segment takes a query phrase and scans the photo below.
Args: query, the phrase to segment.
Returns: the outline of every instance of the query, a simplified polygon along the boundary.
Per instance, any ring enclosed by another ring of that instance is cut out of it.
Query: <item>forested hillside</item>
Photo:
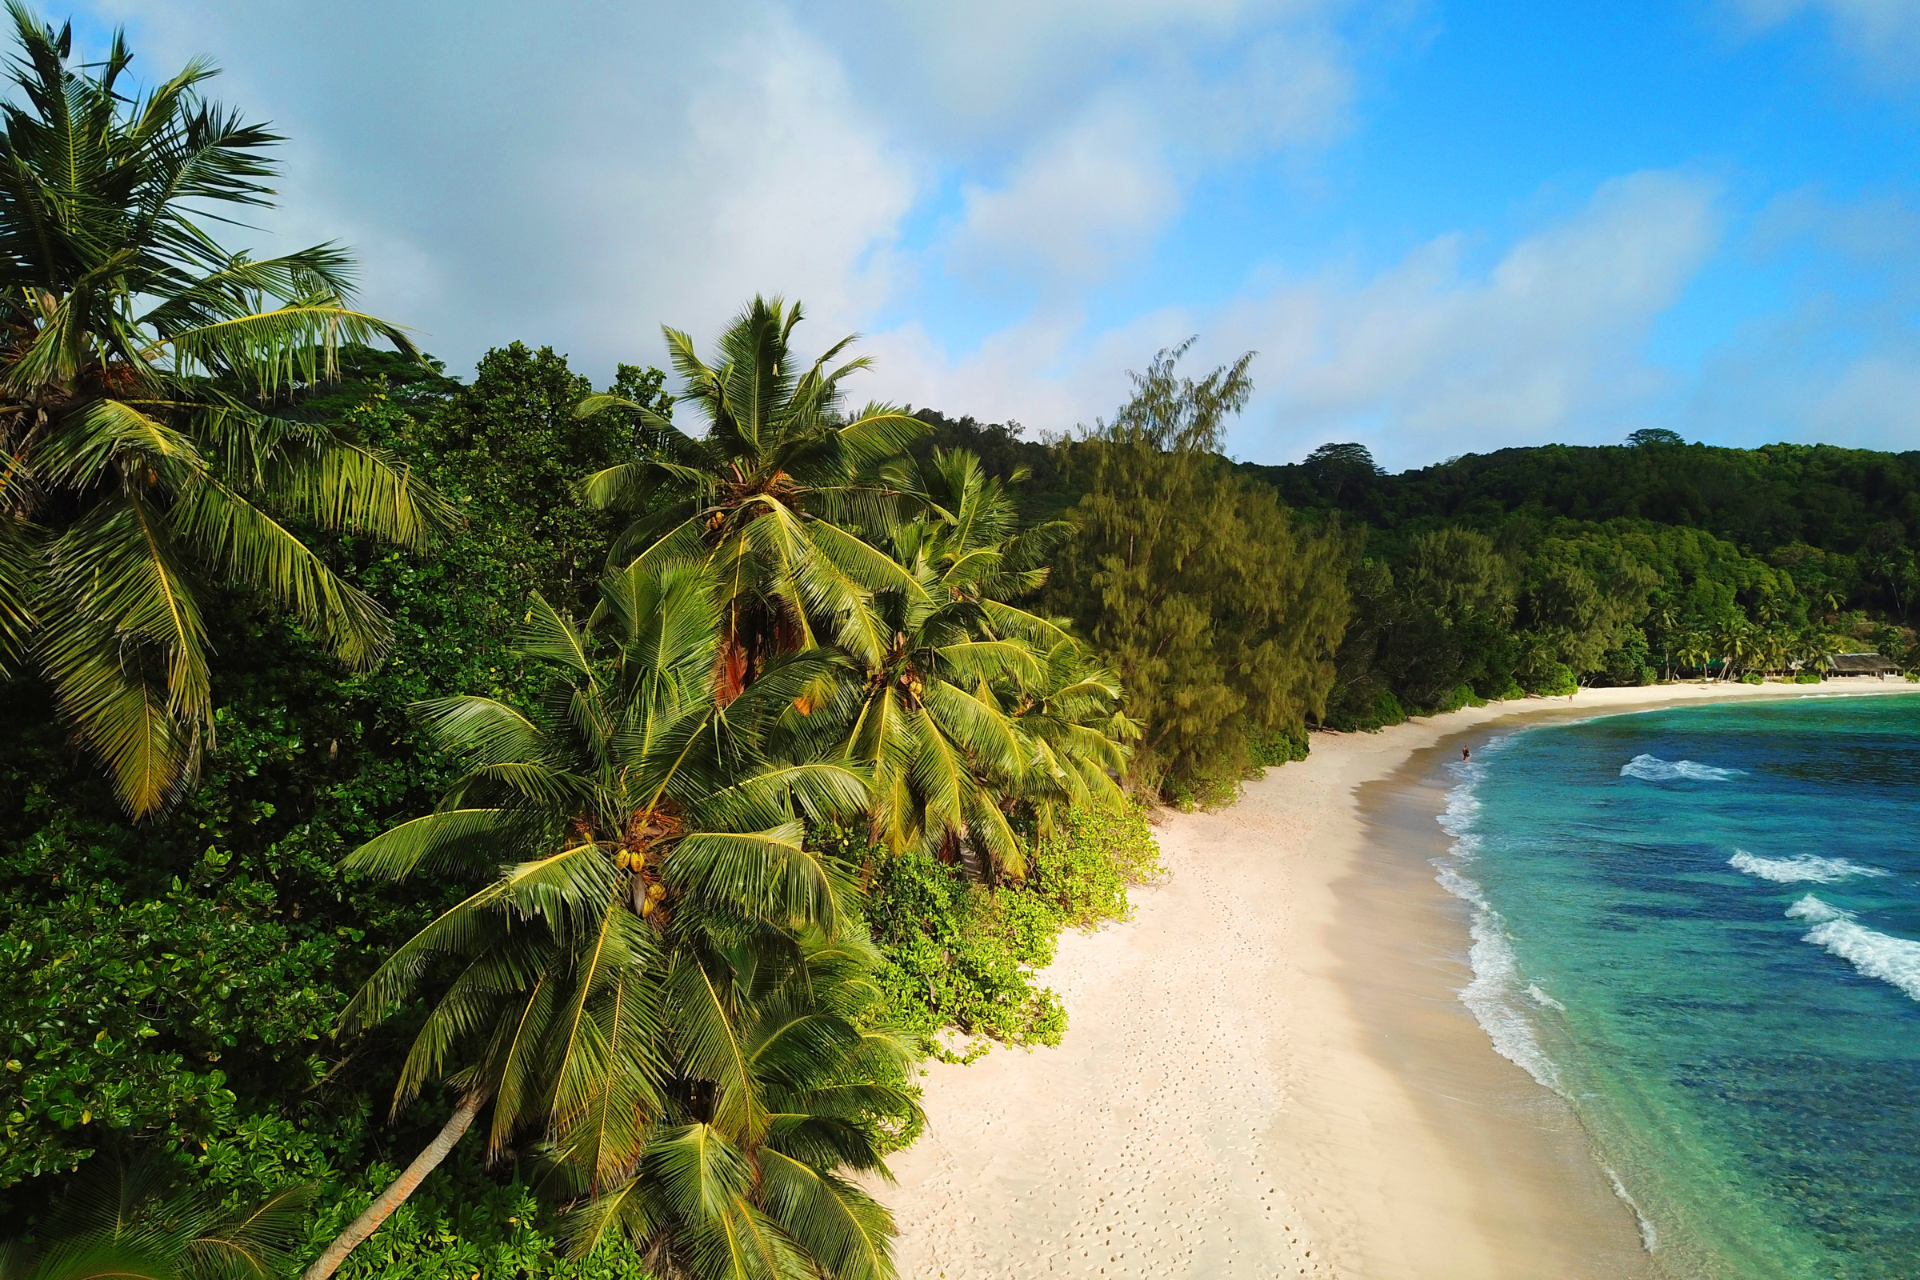
[[[1685,443],[1674,433],[1646,429],[1622,446],[1509,449],[1395,475],[1383,474],[1358,445],[1328,445],[1297,466],[1241,468],[1273,486],[1307,518],[1360,523],[1368,529],[1365,551],[1353,570],[1358,618],[1343,647],[1335,716],[1360,721],[1393,715],[1386,693],[1407,706],[1445,704],[1457,680],[1486,697],[1508,673],[1531,690],[1554,687],[1557,663],[1572,681],[1627,684],[1686,673],[1735,677],[1819,672],[1837,651],[1876,650],[1904,666],[1914,659],[1913,608],[1920,581],[1920,452],[1890,454],[1825,446],[1775,445],[1748,451]]]
[[[1920,458],[1814,448],[1711,450],[1650,433],[1628,448],[1515,450],[1386,477],[1356,445],[1330,445],[1297,467],[1236,467],[1220,451],[1252,388],[1251,356],[1214,370],[1183,370],[1184,347],[1150,359],[1110,420],[1028,441],[1016,427],[860,402],[853,339],[809,331],[798,303],[756,296],[711,344],[663,327],[670,371],[625,364],[598,387],[550,348],[508,342],[454,378],[392,323],[353,308],[351,257],[332,244],[256,260],[207,234],[205,207],[270,206],[274,135],[204,97],[205,64],[130,97],[125,46],[82,66],[70,35],[15,7],[0,228],[11,278],[0,371],[0,987],[0,1212],[20,1274],[250,1280],[290,1274],[440,1278],[890,1276],[891,1219],[869,1189],[920,1127],[913,1063],[1060,1040],[1066,1012],[1034,979],[1064,929],[1125,917],[1128,887],[1156,873],[1149,806],[1224,802],[1263,767],[1304,757],[1311,727],[1370,728],[1468,702],[1684,676],[1812,679],[1844,647],[1911,657]]]
[[[1247,466],[1246,471],[1274,485],[1284,502],[1299,509],[1336,509],[1379,530],[1415,533],[1450,523],[1489,528],[1518,513],[1596,522],[1623,518],[1696,528],[1763,554],[1798,544],[1867,558],[1862,583],[1872,585],[1875,557],[1911,550],[1910,534],[1920,527],[1920,451],[1891,454],[1821,445],[1774,445],[1748,450],[1685,443],[1670,433],[1645,430],[1634,444],[1612,447],[1542,446],[1468,455],[1399,475],[1381,475],[1357,446],[1332,446],[1293,466]]]
[[[1297,537],[1342,544],[1346,621],[1313,721],[1335,727],[1379,727],[1421,710],[1450,709],[1475,699],[1570,692],[1581,684],[1632,684],[1687,675],[1721,678],[1816,677],[1837,652],[1878,651],[1903,666],[1914,661],[1913,607],[1920,590],[1920,452],[1890,454],[1825,446],[1779,445],[1747,450],[1688,444],[1669,431],[1646,430],[1621,447],[1544,446],[1473,455],[1398,475],[1385,474],[1359,444],[1331,444],[1294,466],[1212,464],[1292,511],[1289,533],[1238,531],[1230,541],[1239,564],[1213,588],[1223,604],[1262,565],[1291,563]],[[1105,427],[1051,444],[1022,440],[1014,429],[921,412],[947,439],[981,441],[983,456],[1035,474],[1027,501],[1036,512],[1075,509],[1099,483],[1088,461],[1101,453]],[[1174,769],[1174,793],[1214,794],[1234,769],[1231,753],[1217,744]],[[1220,680],[1190,672],[1179,697],[1193,706],[1226,692]],[[1094,577],[1081,563],[1056,578],[1056,591],[1083,590]],[[1166,527],[1141,515],[1137,527]]]

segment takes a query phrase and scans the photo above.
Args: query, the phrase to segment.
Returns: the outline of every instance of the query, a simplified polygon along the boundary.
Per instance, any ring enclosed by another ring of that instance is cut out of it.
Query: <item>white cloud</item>
[[[1432,239],[1389,267],[1253,276],[1230,301],[1089,320],[1089,307],[1186,217],[1197,182],[1256,156],[1311,155],[1352,126],[1360,0],[993,0],[966,7],[887,0],[720,0],[700,7],[566,0],[547,6],[344,0],[319,24],[294,0],[97,0],[123,10],[152,71],[210,50],[231,69],[223,93],[291,134],[283,242],[337,237],[361,249],[370,307],[417,325],[457,365],[511,338],[553,344],[598,378],[618,359],[658,360],[661,321],[708,336],[755,290],[782,291],[809,303],[809,345],[893,316],[867,343],[881,370],[859,391],[1057,430],[1109,413],[1153,350],[1201,332],[1194,366],[1256,348],[1258,395],[1233,442],[1248,457],[1289,458],[1329,438],[1366,438],[1392,463],[1545,438],[1606,439],[1692,397],[1696,417],[1717,422],[1742,351],[1779,351],[1789,329],[1756,330],[1714,358],[1698,383],[1646,360],[1646,336],[1719,243],[1714,185],[1680,173],[1642,173],[1604,184],[1580,213],[1487,256],[1471,230]],[[1774,362],[1812,372],[1772,405],[1794,404],[1797,422],[1858,421],[1905,383],[1903,347],[1881,334],[1849,358]],[[1812,197],[1768,211],[1760,229],[1786,243],[1909,245],[1904,205],[1831,207]],[[965,351],[930,296],[955,299],[977,341]]]
[[[1920,303],[1920,211],[1896,196],[1880,193],[1839,201],[1815,190],[1798,190],[1771,200],[1756,217],[1751,238],[1756,266],[1786,269],[1790,294],[1786,306],[1737,328],[1707,359],[1686,416],[1698,432],[1725,438],[1815,440],[1858,447],[1905,450],[1920,444],[1920,333],[1913,320]]]
[[[1909,451],[1920,441],[1920,352],[1910,344],[1904,353],[1874,353],[1850,363],[1814,396],[1803,419],[1815,438],[1826,441]]]
[[[1000,189],[971,184],[964,192],[964,215],[948,243],[949,260],[972,279],[997,285],[1040,280],[1080,286],[1100,281],[1117,265],[1138,254],[1180,209],[1180,190],[1168,163],[1156,145],[1142,146],[1142,135],[1153,136],[1132,111],[1116,106],[1090,116],[1031,150]]]
[[[1911,0],[1732,0],[1735,13],[1752,29],[1766,30],[1806,13],[1818,14],[1830,24],[1839,43],[1874,69],[1878,75],[1891,80],[1910,81],[1920,66],[1920,7]]]
[[[1264,351],[1260,377],[1267,391],[1240,441],[1266,455],[1298,453],[1343,430],[1383,441],[1382,455],[1421,459],[1551,438],[1574,439],[1615,428],[1618,418],[1660,391],[1664,376],[1643,361],[1641,349],[1650,324],[1674,303],[1717,244],[1719,232],[1713,184],[1691,176],[1651,171],[1608,181],[1577,216],[1517,243],[1483,276],[1462,270],[1459,239],[1436,240],[1395,269],[1354,289],[1330,280],[1285,287],[1223,315],[1222,337]]]
[[[897,230],[923,188],[922,167],[856,105],[839,61],[784,17],[776,14],[725,49],[687,101],[673,146],[646,166],[632,166],[620,178],[621,190],[603,192],[585,220],[585,243],[616,248],[615,274],[629,289],[601,298],[602,324],[631,327],[653,317],[698,331],[718,323],[755,292],[776,292],[806,301],[810,311],[837,331],[852,328],[896,292],[901,264],[893,251]]]
[[[1053,431],[1109,413],[1125,390],[1123,371],[1193,332],[1203,339],[1188,359],[1195,370],[1254,348],[1256,396],[1230,442],[1237,453],[1265,460],[1290,459],[1329,439],[1364,439],[1387,464],[1410,465],[1449,455],[1547,439],[1615,438],[1623,421],[1669,390],[1670,376],[1646,363],[1641,350],[1649,325],[1675,301],[1720,240],[1715,184],[1689,175],[1651,171],[1606,182],[1576,216],[1517,242],[1484,271],[1469,268],[1464,238],[1454,234],[1423,245],[1391,269],[1363,278],[1340,272],[1253,288],[1223,307],[1161,310],[1085,342],[1067,320],[1006,333],[965,360],[946,362],[922,339],[907,337],[888,342],[886,380],[897,395],[910,385],[936,389],[937,404]]]
[[[1234,34],[1235,5],[1171,6],[1143,3],[1115,8],[1091,28],[1099,41],[1138,40],[1124,70],[1113,72],[1057,122],[1033,130],[1025,148],[1000,181],[966,184],[961,215],[943,247],[949,262],[971,279],[1002,286],[1015,281],[1047,293],[1096,283],[1140,256],[1183,210],[1184,192],[1198,176],[1225,162],[1289,147],[1317,147],[1337,137],[1347,125],[1352,93],[1351,57],[1318,8],[1280,5],[1282,25]],[[1073,28],[1051,29],[1051,21],[1079,10],[1080,5],[1027,6],[1049,26],[1034,34],[1032,49],[1042,51]],[[942,61],[969,69],[973,62],[964,39]],[[1085,58],[1087,40],[1076,49],[1067,56]]]
[[[1920,245],[1920,213],[1899,197],[1886,194],[1869,195],[1850,201],[1836,201],[1817,189],[1807,188],[1782,193],[1763,206],[1756,218],[1753,236],[1755,249],[1763,255],[1788,252],[1798,244],[1810,243],[1858,263],[1894,268],[1894,278],[1920,284],[1920,270],[1914,265],[1913,254]]]
[[[222,94],[286,129],[284,204],[262,249],[327,238],[355,245],[365,265],[363,304],[418,327],[426,344],[461,366],[487,347],[516,338],[555,345],[599,377],[618,359],[658,359],[661,321],[708,334],[755,290],[797,295],[835,333],[911,308],[920,280],[952,274],[966,290],[1014,279],[1022,288],[979,293],[1001,326],[1018,323],[1034,289],[1053,312],[1139,258],[1181,214],[1192,183],[1212,166],[1282,146],[1317,146],[1344,127],[1351,96],[1350,53],[1336,28],[1356,0],[1002,0],[961,7],[877,0],[720,0],[700,7],[565,0],[550,4],[340,1],[321,22],[298,0],[93,0],[98,13],[132,22],[142,68],[158,73],[207,51],[228,67]],[[960,192],[950,220],[928,233],[928,199]],[[902,229],[917,225],[916,249],[901,249]]]
[[[780,7],[757,0],[639,9],[580,2],[547,6],[342,3],[321,23],[294,0],[152,0],[120,15],[133,23],[143,71],[168,71],[192,54],[213,51],[228,70],[218,90],[288,132],[283,210],[267,216],[277,245],[335,237],[356,247],[363,263],[364,305],[419,327],[426,345],[461,364],[511,339],[553,344],[600,377],[619,359],[659,360],[662,321],[707,334],[757,290],[799,296],[827,323],[851,329],[897,288],[893,239],[928,179],[924,161],[854,94],[839,56]]]
[[[1049,133],[1122,78],[1147,88],[1200,62],[1218,64],[1231,79],[1233,65],[1280,42],[1317,46],[1322,57],[1337,43],[1329,33],[1358,0],[975,0],[967,4],[932,4],[919,0],[816,0],[812,7],[861,39],[846,41],[847,56],[878,85],[906,87],[894,96],[893,110],[915,121],[916,131],[947,145],[1011,140],[1017,147],[1035,133]],[[1319,76],[1298,56],[1291,56],[1264,83],[1267,96],[1283,100]]]

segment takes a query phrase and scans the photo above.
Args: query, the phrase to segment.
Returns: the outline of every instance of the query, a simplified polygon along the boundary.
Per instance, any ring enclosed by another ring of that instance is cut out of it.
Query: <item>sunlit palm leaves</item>
[[[1045,653],[1039,677],[1025,684],[1013,706],[1014,723],[1031,748],[1030,763],[1018,795],[1032,808],[1038,834],[1051,835],[1070,810],[1112,808],[1126,803],[1120,782],[1131,757],[1130,744],[1140,736],[1139,728],[1119,709],[1123,694],[1118,679],[1075,642],[1062,640]]]
[[[814,847],[809,834],[862,821],[890,848],[974,849],[1014,876],[1022,872],[1021,826],[1047,830],[1063,807],[1116,802],[1132,730],[1113,679],[1054,623],[1012,604],[1037,590],[1058,526],[1022,531],[1007,493],[969,454],[941,454],[919,469],[899,454],[920,424],[891,409],[839,416],[836,383],[863,361],[828,370],[844,343],[796,375],[786,347],[799,310],[758,300],[725,335],[717,368],[669,330],[688,401],[704,407],[709,431],[697,441],[638,404],[594,396],[579,411],[638,414],[647,454],[588,481],[590,499],[638,513],[585,628],[535,600],[520,649],[553,673],[536,707],[457,697],[422,704],[422,722],[466,767],[438,812],[397,827],[351,856],[350,867],[396,877],[427,871],[468,877],[471,893],[392,956],[347,1010],[348,1026],[364,1025],[422,994],[436,997],[401,1074],[397,1104],[436,1078],[492,1108],[490,1150],[536,1139],[581,1251],[617,1235],[636,1241],[660,1274],[718,1280],[890,1277],[891,1219],[844,1175],[877,1172],[885,1126],[917,1118],[910,1097],[880,1081],[900,1079],[901,1044],[882,1030],[871,952],[842,926],[851,890],[844,867]]]
[[[702,438],[689,436],[653,410],[612,395],[589,396],[578,408],[582,415],[613,411],[635,415],[645,447],[642,456],[588,478],[584,489],[589,503],[634,513],[638,517],[613,550],[616,565],[631,557],[710,559],[722,594],[733,683],[746,683],[770,655],[831,640],[862,660],[876,659],[885,645],[868,605],[876,589],[914,590],[911,582],[882,550],[850,530],[851,523],[880,528],[900,509],[899,495],[875,479],[876,470],[926,430],[921,421],[894,407],[874,403],[849,416],[842,408],[841,382],[869,363],[864,357],[833,365],[853,339],[837,342],[809,365],[791,351],[791,334],[803,315],[800,306],[758,297],[724,332],[713,364],[700,358],[689,335],[665,329],[675,368],[684,382],[677,404],[697,407],[708,423]]]
[[[891,1215],[844,1175],[846,1170],[887,1176],[877,1144],[879,1119],[911,1120],[917,1112],[909,1094],[875,1080],[898,1079],[907,1054],[900,1039],[868,1028],[881,994],[869,975],[875,959],[862,943],[831,943],[809,930],[790,948],[745,943],[684,946],[666,984],[669,1067],[660,1090],[662,1101],[634,1176],[595,1197],[571,1218],[571,1244],[582,1253],[618,1233],[636,1241],[661,1273],[719,1280],[825,1276],[848,1280],[893,1277]],[[563,1160],[562,1171],[584,1168],[579,1160]]]
[[[1025,862],[1011,815],[1020,804],[1034,805],[1046,826],[1061,803],[1118,800],[1120,791],[1108,772],[1122,768],[1131,727],[1118,711],[1119,687],[1053,622],[1006,602],[1035,590],[1045,578],[1039,562],[1056,528],[1021,531],[1004,484],[985,475],[972,454],[940,452],[907,488],[925,501],[924,517],[892,527],[887,546],[913,577],[914,590],[882,591],[874,607],[890,637],[879,661],[865,661],[861,685],[837,689],[824,718],[845,727],[850,755],[874,772],[874,836],[893,851],[913,846],[950,858],[969,842],[1000,869],[1019,877]]]
[[[836,660],[823,649],[776,659],[737,697],[720,699],[722,625],[711,578],[700,564],[634,565],[606,580],[593,627],[584,631],[536,598],[521,649],[553,672],[545,694],[530,712],[478,697],[423,703],[425,725],[467,768],[440,811],[398,826],[353,854],[348,868],[396,877],[427,871],[468,875],[475,889],[387,960],[347,1010],[347,1026],[366,1025],[426,988],[441,991],[402,1070],[397,1106],[435,1078],[492,1101],[490,1152],[528,1134],[548,1144],[563,1184],[586,1196],[628,1186],[637,1172],[685,1154],[670,1138],[704,1126],[736,1158],[752,1162],[763,1145],[801,1160],[817,1130],[851,1145],[813,1174],[876,1232],[885,1217],[831,1172],[840,1166],[872,1167],[870,1148],[841,1133],[841,1099],[813,1072],[852,1066],[891,1043],[854,1028],[865,957],[852,942],[838,940],[851,891],[845,870],[807,844],[807,824],[852,818],[867,801],[863,776],[780,727],[795,698],[830,674]],[[639,1235],[697,1258],[727,1222],[786,1221],[757,1176],[713,1222],[648,1198],[662,1217]],[[804,1234],[786,1233],[780,1247],[813,1257]]]
[[[193,219],[227,222],[208,206],[269,204],[273,134],[198,96],[213,69],[198,62],[142,94],[126,83],[131,54],[117,35],[103,62],[75,68],[69,30],[53,31],[16,2],[9,4],[19,50],[8,70],[18,96],[0,107],[0,324],[6,331],[0,379],[0,677],[35,665],[50,679],[63,709],[110,770],[123,802],[138,816],[159,810],[191,775],[213,725],[203,603],[209,580],[256,590],[295,615],[347,662],[364,667],[385,649],[389,630],[373,602],[337,576],[270,513],[416,545],[445,517],[442,506],[384,457],[334,431],[277,418],[268,409],[294,387],[329,375],[339,344],[384,338],[411,352],[399,330],[348,306],[349,259],[330,245],[259,262],[227,250]]]

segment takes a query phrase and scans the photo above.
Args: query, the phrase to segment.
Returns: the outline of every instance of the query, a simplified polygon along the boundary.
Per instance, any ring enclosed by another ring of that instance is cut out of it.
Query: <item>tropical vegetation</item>
[[[14,5],[14,99],[0,111],[0,234],[13,275],[0,411],[0,903],[0,1200],[5,1276],[497,1279],[892,1275],[885,1161],[921,1131],[914,1062],[1061,1040],[1067,1013],[1038,977],[1063,930],[1127,917],[1129,888],[1158,874],[1150,807],[1223,802],[1259,770],[1305,755],[1314,729],[1368,729],[1471,702],[1671,679],[1817,679],[1838,652],[1870,648],[1911,666],[1920,457],[1801,446],[1715,450],[1651,429],[1614,448],[1509,450],[1388,476],[1359,444],[1329,444],[1293,467],[1235,465],[1221,451],[1252,390],[1252,357],[1190,375],[1180,346],[1151,359],[1110,421],[1033,441],[1017,426],[847,398],[866,364],[846,338],[813,355],[799,304],[753,298],[709,347],[665,329],[670,371],[624,364],[600,387],[551,350],[512,342],[487,353],[464,382],[351,302],[349,256],[333,245],[260,261],[226,247],[233,213],[267,206],[273,134],[205,98],[209,65],[142,87],[123,41],[81,66],[71,36]]]
[[[364,669],[384,653],[392,634],[375,602],[332,570],[285,520],[376,535],[403,546],[422,546],[445,521],[445,508],[394,459],[335,426],[285,414],[291,391],[333,373],[341,343],[383,338],[411,353],[400,329],[350,307],[350,258],[329,244],[259,261],[225,248],[206,226],[213,209],[266,204],[273,167],[260,153],[279,138],[201,95],[213,69],[199,62],[144,92],[126,83],[132,53],[117,35],[100,65],[75,67],[71,26],[55,31],[14,0],[8,7],[18,45],[0,140],[0,322],[9,334],[0,382],[0,675],[37,667],[86,745],[104,761],[130,814],[149,817],[182,792],[216,729],[204,608],[215,584],[240,585],[290,611],[343,662]]]

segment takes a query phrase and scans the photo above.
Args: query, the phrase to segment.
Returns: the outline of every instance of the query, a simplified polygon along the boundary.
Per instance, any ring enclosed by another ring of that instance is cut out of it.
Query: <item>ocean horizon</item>
[[[1471,906],[1471,981],[1461,995],[1499,1051],[1569,1102],[1662,1275],[1750,1280],[1907,1280],[1920,1266],[1920,839],[1920,695],[1674,708],[1525,728],[1496,738],[1449,767],[1456,780],[1440,823],[1454,838],[1438,879]]]

